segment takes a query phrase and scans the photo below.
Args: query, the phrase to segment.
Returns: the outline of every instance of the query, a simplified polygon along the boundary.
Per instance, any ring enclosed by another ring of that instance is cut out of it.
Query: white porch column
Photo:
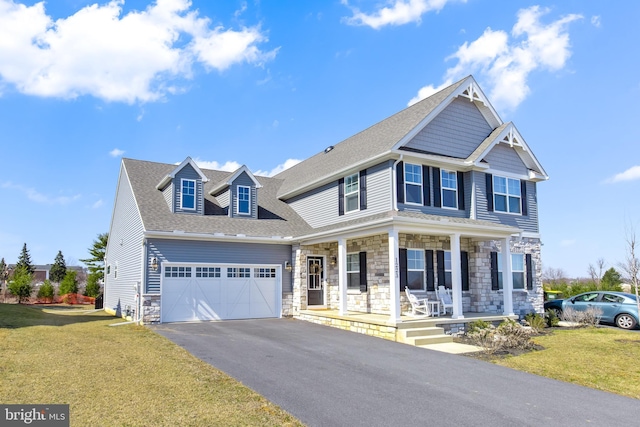
[[[338,269],[339,299],[339,315],[347,315],[347,270],[346,241],[343,237],[338,240]]]
[[[460,319],[464,318],[462,300],[462,281],[460,245],[460,234],[456,233],[449,236],[450,240],[451,258],[452,289],[453,308],[452,313],[452,319]]]
[[[510,245],[510,238],[502,239],[501,245],[502,267],[503,290],[504,308],[503,315],[513,315],[513,286],[512,263]]]
[[[400,280],[399,275],[399,240],[398,231],[392,227],[388,232],[389,258],[389,275],[390,297],[390,321],[393,323],[401,323],[400,293],[399,288],[399,284]]]

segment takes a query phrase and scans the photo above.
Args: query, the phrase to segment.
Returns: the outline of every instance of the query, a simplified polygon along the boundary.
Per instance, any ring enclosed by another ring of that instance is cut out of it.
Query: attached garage
[[[281,316],[282,280],[281,265],[206,264],[187,264],[163,263],[161,277],[161,322],[200,321],[233,319],[276,318]]]

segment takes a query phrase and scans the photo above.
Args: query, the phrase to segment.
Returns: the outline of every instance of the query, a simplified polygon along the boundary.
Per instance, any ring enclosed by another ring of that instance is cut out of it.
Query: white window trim
[[[237,188],[237,193],[236,214],[239,215],[244,215],[248,216],[251,215],[251,199],[252,195],[251,192],[251,188],[250,186],[238,185]],[[241,212],[240,209],[240,188],[244,188],[248,189],[248,212]]]
[[[409,252],[419,252],[421,256],[423,265],[423,269],[410,269],[408,265],[407,266],[407,287],[408,285],[408,279],[409,273],[410,271],[415,272],[420,271],[422,272],[423,280],[422,279],[423,284],[422,291],[426,291],[427,284],[426,281],[426,267],[425,254],[425,250],[423,249],[408,248],[407,251],[407,262],[409,258]]]
[[[511,253],[512,260],[512,284],[513,282],[513,275],[516,273],[523,273],[523,288],[513,288],[513,291],[517,291],[524,292],[528,291],[527,287],[526,278],[526,271],[525,254],[519,253]],[[500,251],[498,254],[498,275],[504,285],[504,280],[502,276],[503,273],[502,268],[502,254]],[[513,261],[514,256],[522,256],[522,270],[517,270],[513,268],[515,264]],[[503,286],[498,290],[503,292]]]
[[[450,250],[444,250],[443,264],[443,269],[445,277],[445,283],[442,285],[446,287],[446,279],[447,273],[449,273],[451,277],[451,279],[453,279],[452,274],[452,254]],[[447,256],[448,254],[449,262],[449,267],[447,270]],[[453,283],[451,283],[451,290],[453,287]],[[440,286],[440,284],[437,285]]]
[[[358,212],[360,209],[360,179],[359,172],[345,176],[344,185],[344,213],[347,214],[353,212]],[[348,210],[347,207],[348,205],[347,200],[347,196],[354,194],[355,192],[357,200],[356,209]],[[357,184],[356,186],[356,190],[348,193],[347,190],[347,178],[353,177],[355,175]]]
[[[422,206],[424,203],[424,198],[423,194],[424,194],[423,188],[424,182],[424,177],[422,171],[422,165],[415,164],[411,163],[405,163],[403,170],[404,176],[404,194],[405,204],[418,206]],[[421,181],[420,184],[413,183],[413,182],[409,183],[406,179],[406,167],[410,165],[411,166],[416,166],[419,168]],[[417,186],[421,187],[420,188],[420,203],[412,202],[407,202],[407,185]]]
[[[197,207],[197,185],[196,180],[183,178],[181,179],[180,194],[180,208],[183,210],[190,210],[195,211]],[[184,183],[187,182],[193,182],[194,186],[194,195],[193,193],[194,204],[193,208],[184,206]]]
[[[349,273],[356,273],[360,274],[360,265],[359,252],[349,252],[351,253],[347,253],[346,274],[347,272],[347,290],[352,292],[353,293],[360,293],[359,284],[358,282],[358,287],[353,287],[349,288],[348,284],[349,282],[348,277],[349,279]],[[355,255],[358,257],[358,262],[356,266],[357,270],[349,270],[350,265],[348,261],[349,256],[352,256]]]
[[[520,190],[520,195],[518,196],[519,202],[519,212],[513,212],[509,211],[509,190],[508,181],[511,180],[518,181],[519,186],[521,186],[522,180],[518,178],[514,178],[501,175],[494,174],[492,179],[493,179],[492,185],[493,189],[493,211],[501,214],[505,214],[518,216],[522,216],[522,193]],[[507,211],[496,210],[496,195],[502,195],[506,197],[506,203]],[[502,178],[506,180],[506,185],[507,193],[497,192],[495,188],[495,178]]]
[[[440,190],[441,202],[440,204],[442,209],[458,210],[458,190],[457,175],[457,171],[441,169],[440,176]],[[455,196],[454,198],[455,202],[455,207],[444,206],[444,190],[449,191],[455,191]],[[454,174],[455,178],[454,183],[455,181],[455,190],[448,187],[445,188],[443,184],[443,173]]]

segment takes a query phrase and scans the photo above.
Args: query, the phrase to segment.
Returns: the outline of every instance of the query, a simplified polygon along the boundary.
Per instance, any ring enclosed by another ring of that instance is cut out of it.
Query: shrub
[[[468,330],[469,333],[473,333],[478,331],[479,330],[486,329],[490,327],[491,325],[490,323],[482,320],[476,320],[476,321],[469,323]]]
[[[513,320],[507,319],[496,328],[496,327],[486,322],[478,321],[470,323],[470,331],[466,334],[470,341],[475,345],[482,347],[483,351],[490,354],[505,349],[521,349],[525,350],[533,348],[535,344],[531,340],[532,330],[524,327]],[[485,327],[481,327],[484,323]]]
[[[50,281],[49,280],[45,280],[43,284],[40,287],[37,294],[37,298],[43,300],[50,302],[53,300],[54,294],[54,288]]]
[[[71,293],[78,293],[78,283],[76,277],[76,271],[67,271],[66,275],[59,285],[59,295],[63,295]]]
[[[547,322],[544,316],[534,312],[529,314],[525,315],[525,320],[528,326],[531,327],[534,332],[539,333],[547,326]]]
[[[547,327],[557,327],[560,320],[554,310],[548,309],[545,313]]]
[[[26,268],[17,268],[13,276],[13,280],[9,283],[8,288],[11,294],[17,297],[19,304],[30,297],[32,292],[32,276]]]
[[[602,311],[599,309],[593,307],[589,307],[586,311],[578,311],[571,308],[567,308],[563,311],[562,316],[562,320],[569,322],[576,323],[582,326],[594,326],[598,324],[602,316]]]

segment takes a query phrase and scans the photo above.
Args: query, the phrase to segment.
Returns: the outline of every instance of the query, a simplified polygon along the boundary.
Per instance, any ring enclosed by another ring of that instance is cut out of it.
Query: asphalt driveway
[[[310,426],[400,426],[423,425],[454,426],[524,426],[637,425],[640,414],[640,401],[524,373],[466,357],[442,353],[291,319],[265,319],[199,323],[177,323],[154,326],[154,330],[186,349],[197,357],[237,379]]]

